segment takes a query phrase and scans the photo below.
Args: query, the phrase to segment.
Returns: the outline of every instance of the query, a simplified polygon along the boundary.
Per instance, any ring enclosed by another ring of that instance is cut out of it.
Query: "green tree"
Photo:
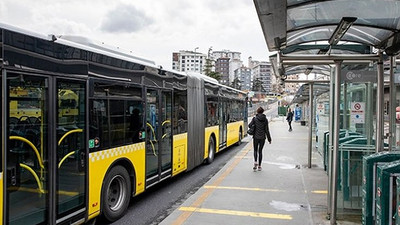
[[[211,72],[208,74],[207,73],[208,76],[213,78],[217,80],[218,82],[220,80],[221,76],[222,75],[218,72],[213,71]]]
[[[204,65],[204,70],[203,70],[206,75],[209,76],[209,75],[212,71],[212,60],[208,58],[207,58]]]
[[[232,82],[230,86],[236,89],[241,89],[241,82],[237,76]]]
[[[256,78],[253,83],[253,85],[252,90],[255,91],[262,92],[260,91],[265,91],[264,87],[262,85],[262,81],[258,79],[260,78]]]
[[[204,74],[217,80],[218,81],[220,80],[221,76],[221,74],[217,72],[213,71],[212,70],[213,65],[212,64],[212,60],[208,57],[206,60],[205,64],[204,65]]]

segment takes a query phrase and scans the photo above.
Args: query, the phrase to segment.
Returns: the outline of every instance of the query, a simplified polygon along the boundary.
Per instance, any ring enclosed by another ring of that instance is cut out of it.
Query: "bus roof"
[[[160,68],[154,63],[156,62],[146,59],[142,58],[121,50],[117,48],[113,49],[113,47],[99,44],[85,37],[80,36],[66,35],[59,35],[57,36],[52,34],[46,35],[41,34],[20,28],[13,26],[8,24],[0,23],[0,28],[8,30],[14,32],[22,34],[27,35],[49,41],[53,41],[57,43],[97,53],[120,59],[128,61],[157,69]]]
[[[95,41],[83,36],[67,35],[60,35],[58,36],[57,37],[57,41],[61,40],[65,40],[67,41],[76,43],[91,47],[99,50],[115,54],[120,55],[124,57],[132,58],[133,60],[137,60],[146,62],[150,64],[155,65],[155,62],[138,56],[133,55],[132,53],[124,50],[117,47],[106,45],[106,44]]]

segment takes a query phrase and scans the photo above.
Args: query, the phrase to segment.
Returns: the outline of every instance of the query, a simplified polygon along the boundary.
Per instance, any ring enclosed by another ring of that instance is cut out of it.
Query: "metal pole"
[[[2,152],[0,153],[2,158],[0,162],[4,166],[0,168],[5,172],[3,172],[2,187],[6,187],[6,181],[8,176],[7,167],[6,153],[8,148],[7,139],[8,133],[6,117],[8,108],[6,107],[9,107],[7,99],[8,88],[7,83],[6,70],[4,69],[2,70],[1,85],[1,119],[1,138],[2,144],[1,150]],[[2,192],[0,192],[2,194],[3,198],[3,202],[7,202],[9,201],[9,197],[6,193],[7,188],[3,188]],[[6,212],[7,207],[2,207],[2,215],[7,215]],[[3,216],[2,221],[0,218],[0,222],[5,225],[5,216]]]
[[[340,90],[341,84],[340,86],[341,78],[340,76],[341,72],[341,61],[335,61],[336,68],[335,79],[335,84],[334,115],[335,119],[334,126],[333,151],[332,168],[332,178],[331,176],[332,182],[331,208],[330,225],[336,225],[337,205],[337,192],[338,162],[339,140],[339,132],[340,126],[339,128],[340,116]]]
[[[396,107],[395,100],[395,96],[396,90],[395,92],[394,75],[394,66],[396,62],[395,61],[395,57],[390,57],[390,86],[389,90],[390,92],[389,111],[389,135],[388,139],[389,143],[389,151],[391,151],[394,145],[393,146],[395,139],[395,132],[394,134],[395,129],[395,125],[396,121],[395,122],[396,112],[395,114]]]
[[[384,95],[384,80],[383,67],[382,52],[379,52],[379,59],[377,63],[377,100],[376,102],[377,106],[376,119],[376,147],[375,151],[378,152],[383,151],[383,143],[384,117],[383,113]]]
[[[330,104],[329,125],[329,134],[328,153],[328,177],[331,178],[332,176],[332,155],[333,137],[334,129],[333,131],[334,126],[333,124],[335,120],[334,117],[334,90],[335,84],[334,86],[335,75],[334,70],[335,69],[331,68],[331,74],[330,91],[329,106]],[[328,199],[327,197],[328,202],[327,207],[329,216],[331,213],[331,204],[332,184],[332,179],[328,179]]]
[[[347,89],[347,84],[348,83],[344,82],[343,87],[343,115],[342,119],[343,119],[342,123],[343,123],[342,129],[344,129],[348,130],[348,126],[347,113],[348,106]]]
[[[314,121],[313,114],[314,109],[313,98],[313,83],[309,83],[309,126],[308,145],[308,168],[311,168],[312,154],[312,130]]]
[[[365,121],[366,127],[367,145],[371,145],[372,144],[373,132],[373,123],[372,119],[373,115],[373,105],[371,104],[366,104],[366,117],[364,118],[369,118]],[[368,103],[372,102],[372,85],[374,85],[370,82],[369,81],[366,85],[366,89],[365,92],[366,98],[365,102]]]

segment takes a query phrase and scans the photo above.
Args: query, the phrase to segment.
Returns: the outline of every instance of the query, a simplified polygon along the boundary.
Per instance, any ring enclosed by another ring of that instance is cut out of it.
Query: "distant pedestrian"
[[[292,130],[292,126],[291,125],[293,118],[293,113],[291,109],[292,108],[288,108],[288,112],[286,120],[287,120],[289,127],[289,132],[293,131]]]
[[[254,158],[254,163],[253,170],[256,171],[256,170],[261,171],[262,169],[261,165],[262,161],[262,151],[265,143],[265,139],[267,138],[270,145],[271,143],[271,138],[269,130],[268,121],[265,115],[264,113],[263,115],[264,110],[261,106],[257,110],[257,114],[252,120],[249,125],[249,127],[255,126],[255,131],[253,136]]]

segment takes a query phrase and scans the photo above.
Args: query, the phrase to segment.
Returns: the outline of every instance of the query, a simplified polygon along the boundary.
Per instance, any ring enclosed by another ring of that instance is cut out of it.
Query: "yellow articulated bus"
[[[0,23],[0,76],[2,120],[0,166],[0,219],[3,224],[82,224],[102,214],[108,221],[115,221],[123,215],[132,197],[144,192],[148,188],[171,177],[190,170],[203,163],[212,163],[216,153],[234,144],[240,144],[247,126],[247,111],[245,93],[220,84],[215,80],[200,74],[183,73],[164,70],[156,66],[154,62],[104,47],[81,37],[44,35],[36,34]]]

